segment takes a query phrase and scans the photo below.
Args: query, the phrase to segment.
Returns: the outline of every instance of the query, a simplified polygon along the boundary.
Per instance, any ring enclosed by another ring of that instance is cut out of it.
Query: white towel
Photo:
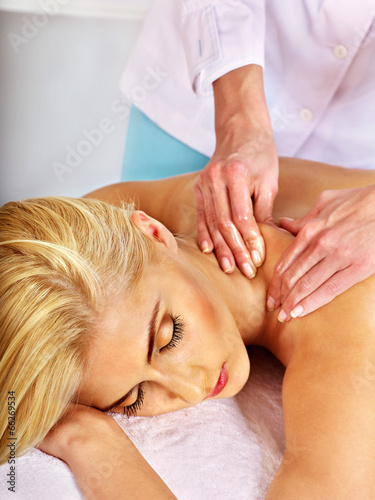
[[[285,444],[281,398],[281,386],[284,370],[274,357],[262,349],[252,348],[250,352],[251,370],[249,381],[241,392],[233,398],[207,401],[195,407],[156,417],[127,417],[120,414],[111,414],[128,435],[147,460],[163,479],[179,500],[215,500],[219,498],[225,500],[262,500],[278,468],[285,448]],[[9,465],[0,466],[0,498],[26,500],[78,500],[84,498],[70,470],[64,462],[34,449],[26,455],[16,460],[16,494],[8,492],[7,476]]]

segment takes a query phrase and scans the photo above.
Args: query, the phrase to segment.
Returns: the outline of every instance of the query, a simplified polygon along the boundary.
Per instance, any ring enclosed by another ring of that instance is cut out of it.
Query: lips
[[[217,384],[213,390],[205,399],[212,398],[216,397],[219,393],[220,394],[225,387],[228,381],[229,375],[228,376],[228,371],[224,363],[221,369]]]

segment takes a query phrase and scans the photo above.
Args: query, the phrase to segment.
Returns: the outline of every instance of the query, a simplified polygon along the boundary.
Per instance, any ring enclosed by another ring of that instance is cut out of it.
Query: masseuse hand
[[[281,307],[278,320],[284,321],[291,318],[304,316],[329,302],[355,284],[375,273],[375,185],[362,188],[326,191],[321,194],[313,208],[303,217],[298,220],[280,219],[280,226],[298,236],[286,250],[276,265],[274,274],[269,288],[267,306],[271,310]]]
[[[262,265],[265,255],[264,242],[256,221],[272,222],[272,213],[273,203],[277,193],[278,171],[278,162],[276,146],[273,140],[271,125],[264,97],[262,73],[262,67],[255,65],[249,65],[230,72],[214,82],[216,145],[214,154],[198,178],[194,186],[194,196],[197,212],[198,241],[202,251],[206,253],[215,250],[216,256],[223,270],[228,273],[232,272],[237,264],[243,273],[250,278],[256,275],[256,268]]]

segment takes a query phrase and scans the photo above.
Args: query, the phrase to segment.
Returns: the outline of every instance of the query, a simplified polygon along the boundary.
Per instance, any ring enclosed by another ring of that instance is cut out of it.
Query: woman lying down
[[[40,449],[65,461],[71,468],[86,498],[176,498],[113,419],[105,413],[110,410],[130,415],[151,416],[182,409],[209,399],[227,398],[238,393],[248,379],[250,366],[246,345],[255,344],[268,348],[286,367],[283,388],[286,447],[284,458],[267,494],[267,499],[375,499],[375,376],[375,277],[368,278],[311,315],[285,323],[277,322],[278,311],[266,312],[265,300],[274,265],[293,238],[287,231],[264,225],[260,226],[266,243],[266,261],[252,281],[237,270],[228,276],[222,272],[213,254],[203,255],[196,244],[192,187],[197,173],[157,181],[123,183],[97,190],[84,199],[44,198],[5,204],[0,210],[0,240],[1,407],[6,408],[8,389],[16,392],[17,454],[39,443]],[[309,210],[322,190],[338,188],[353,188],[375,183],[375,174],[370,171],[352,171],[299,160],[281,159],[280,192],[275,205],[275,221],[281,216],[299,217]],[[101,462],[109,463],[115,455],[122,455],[121,467],[113,467],[111,475],[93,489],[86,482],[88,469]],[[7,461],[8,418],[1,412],[1,464]],[[134,196],[140,210],[123,203]]]

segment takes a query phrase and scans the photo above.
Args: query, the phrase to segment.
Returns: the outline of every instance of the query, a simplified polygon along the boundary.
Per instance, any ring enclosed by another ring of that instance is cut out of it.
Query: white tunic
[[[163,129],[191,147],[208,156],[214,152],[215,142],[212,82],[227,72],[243,65],[254,63],[264,66],[265,92],[279,155],[301,157],[355,168],[375,168],[375,0],[201,0],[152,0],[140,36],[121,81],[120,87],[125,96]]]

